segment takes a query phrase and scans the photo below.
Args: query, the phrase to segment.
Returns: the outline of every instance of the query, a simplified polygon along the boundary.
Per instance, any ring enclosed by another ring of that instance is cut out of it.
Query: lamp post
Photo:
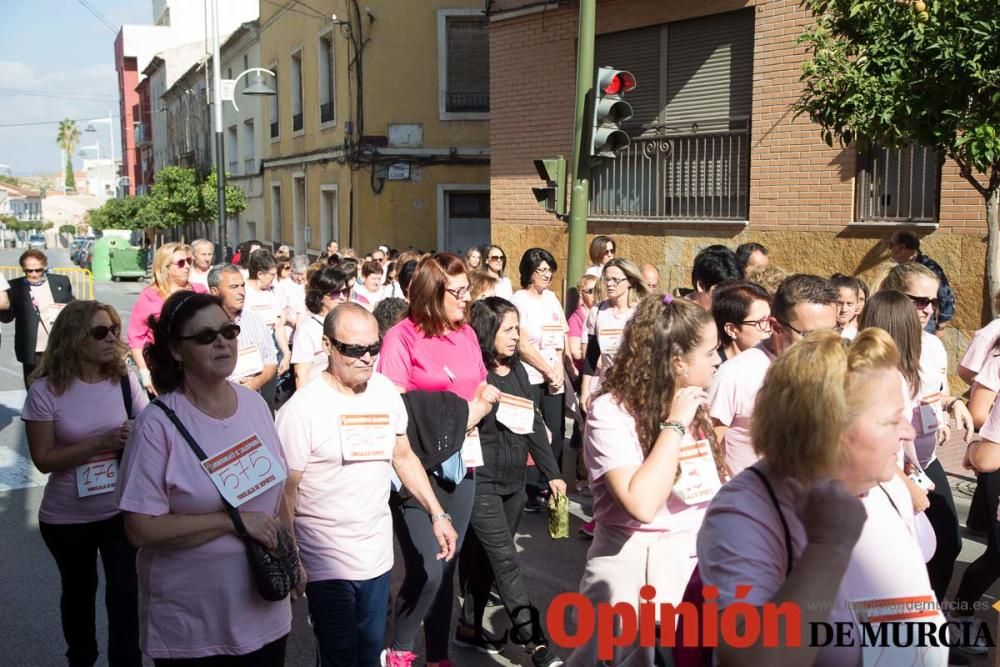
[[[234,108],[238,111],[235,99],[235,87],[240,78],[251,72],[255,72],[255,81],[245,90],[243,94],[260,96],[278,94],[264,83],[262,72],[266,72],[273,77],[274,73],[262,68],[252,68],[243,72],[234,80],[225,80],[230,95],[224,98],[222,89],[220,44],[219,33],[219,0],[211,0],[212,8],[212,37],[213,63],[212,67],[213,89],[212,99],[213,107],[213,122],[215,135],[217,190],[217,213],[219,229],[219,239],[224,259],[226,259],[227,224],[225,208],[225,165],[222,111],[224,102],[227,98],[234,104]]]
[[[98,131],[92,126],[96,123],[107,123],[109,128],[110,150],[112,164],[114,164],[115,158],[115,147],[113,125],[114,125],[112,112],[110,109],[107,119],[102,118],[89,121],[87,128],[83,131],[96,133]],[[100,159],[99,150],[98,151],[98,159]]]

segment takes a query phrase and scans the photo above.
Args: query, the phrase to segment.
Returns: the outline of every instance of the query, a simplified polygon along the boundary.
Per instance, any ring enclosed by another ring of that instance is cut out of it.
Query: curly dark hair
[[[470,325],[476,333],[479,343],[484,363],[487,369],[493,370],[499,366],[495,348],[495,340],[502,321],[506,314],[510,312],[518,314],[517,308],[509,301],[501,297],[491,296],[475,302],[471,305]],[[511,363],[516,362],[518,357],[516,351],[511,359]]]
[[[398,297],[390,297],[380,300],[374,309],[373,314],[379,325],[380,336],[384,336],[386,332],[396,324],[407,317],[408,313],[409,305],[407,301]]]
[[[155,339],[144,347],[143,354],[157,392],[161,394],[175,390],[182,386],[184,379],[183,368],[171,354],[171,349],[178,345],[184,325],[203,309],[215,306],[222,309],[222,301],[220,297],[185,290],[174,293],[165,302],[158,317],[150,316],[148,323]]]
[[[305,304],[308,310],[315,314],[319,314],[322,310],[323,297],[333,291],[340,290],[347,288],[348,276],[341,268],[327,266],[313,273],[309,280],[305,293]]]

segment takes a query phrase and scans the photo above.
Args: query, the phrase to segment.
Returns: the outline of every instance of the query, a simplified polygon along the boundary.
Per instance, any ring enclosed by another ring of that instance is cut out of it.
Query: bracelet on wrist
[[[431,513],[430,518],[433,524],[434,523],[440,520],[448,520],[450,523],[452,520],[451,515],[445,512],[440,513],[432,514]]]
[[[670,420],[672,421],[659,422],[659,427],[661,432],[665,430],[673,430],[683,437],[687,432],[687,428],[682,422]]]

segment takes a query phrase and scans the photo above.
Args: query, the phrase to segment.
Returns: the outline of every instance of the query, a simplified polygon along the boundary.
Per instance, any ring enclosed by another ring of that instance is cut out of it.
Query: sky
[[[116,33],[90,12],[80,0],[0,0],[4,22],[4,36],[0,43],[0,173],[7,173],[8,167],[15,176],[54,173],[60,169],[60,150],[56,142],[59,120],[73,118],[81,130],[80,146],[92,146],[99,141],[101,159],[109,157],[110,139],[107,122],[94,125],[96,132],[84,132],[90,119],[107,117],[112,111],[114,127],[115,157],[121,158],[119,107],[113,45]],[[123,24],[152,24],[152,0],[83,0],[119,28]],[[74,155],[74,168],[82,168],[84,156]],[[86,150],[86,157],[96,157],[95,150]]]

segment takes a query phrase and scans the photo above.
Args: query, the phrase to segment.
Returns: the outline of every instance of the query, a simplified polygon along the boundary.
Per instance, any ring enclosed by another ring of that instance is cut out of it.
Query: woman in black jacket
[[[530,383],[516,352],[519,335],[518,310],[511,302],[499,297],[489,297],[472,305],[471,325],[476,332],[488,373],[487,382],[501,390],[501,400],[478,425],[484,464],[476,469],[476,490],[468,535],[462,553],[461,577],[465,594],[460,623],[455,636],[455,643],[489,653],[498,653],[501,643],[486,636],[482,628],[483,616],[493,580],[512,623],[511,641],[530,648],[533,665],[551,667],[564,664],[547,648],[538,610],[532,605],[519,569],[514,538],[526,499],[525,486],[528,453],[546,477],[552,494],[566,494],[566,483],[562,480],[537,403],[533,403]]]

